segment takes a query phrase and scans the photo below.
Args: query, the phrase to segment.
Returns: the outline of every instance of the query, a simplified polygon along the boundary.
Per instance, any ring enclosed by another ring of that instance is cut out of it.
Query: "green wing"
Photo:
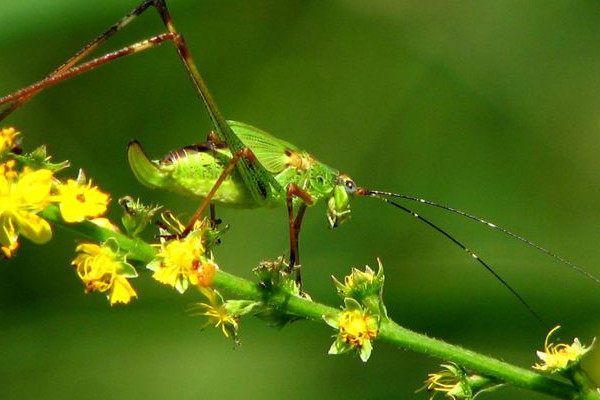
[[[282,171],[287,167],[286,163],[290,153],[300,152],[297,147],[287,142],[277,138],[255,127],[244,123],[233,121],[226,121],[230,126],[236,135],[246,146],[250,148],[259,161],[265,168],[270,173],[276,174]]]

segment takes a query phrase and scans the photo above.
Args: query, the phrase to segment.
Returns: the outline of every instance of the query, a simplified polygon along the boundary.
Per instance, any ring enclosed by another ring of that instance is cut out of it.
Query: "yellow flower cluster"
[[[180,237],[186,228],[171,214],[166,212],[162,217],[167,224],[169,232],[159,245],[159,251],[155,259],[148,264],[147,268],[154,271],[153,278],[162,283],[173,287],[181,293],[185,292],[190,284],[199,287],[210,286],[217,268],[216,264],[206,256],[205,239],[208,224],[204,222],[196,222],[195,229],[183,237]]]
[[[127,263],[124,257],[119,255],[118,250],[112,249],[109,241],[100,246],[96,244],[88,243],[83,243],[76,247],[77,255],[72,264],[76,269],[78,275],[86,286],[86,292],[98,291],[103,293],[106,292],[111,305],[118,303],[129,303],[133,297],[137,297],[137,295],[127,279],[137,277],[137,273],[134,267]]]
[[[81,169],[76,179],[60,180],[53,173],[67,166],[68,162],[53,165],[43,146],[28,155],[16,150],[20,148],[19,132],[11,127],[0,129],[0,255],[10,259],[19,247],[19,235],[39,244],[49,241],[52,236],[52,228],[48,220],[68,224],[89,221],[107,230],[118,231],[117,227],[102,215],[107,211],[109,196],[88,180]],[[207,250],[206,232],[212,233],[210,223],[199,220],[189,234],[181,222],[170,213],[164,213],[158,255],[147,267],[154,271],[153,277],[158,281],[174,287],[183,294],[190,284],[207,291],[212,283],[217,267]],[[72,262],[88,293],[94,291],[106,294],[111,305],[118,303],[128,303],[137,296],[128,279],[137,277],[137,271],[126,259],[126,253],[119,248],[117,239],[112,238],[102,243],[80,243],[76,249],[76,256]],[[234,332],[237,326],[234,317],[229,317],[222,298],[214,292],[205,292],[210,301],[203,309],[210,321],[223,329],[224,333]],[[157,207],[143,211],[141,220],[150,219]],[[129,227],[135,232],[140,229],[135,222]],[[213,243],[211,235],[207,245]],[[138,213],[141,206],[136,203]]]
[[[50,240],[52,236],[52,230],[50,224],[44,219],[38,215],[50,204],[58,204],[63,218],[67,223],[80,222],[86,219],[97,217],[105,212],[109,197],[91,184],[72,180],[62,183],[55,178],[52,171],[44,168],[34,169],[28,166],[19,166],[16,160],[9,159],[0,164],[0,250],[3,257],[8,258],[13,257],[19,245],[18,238],[20,234],[37,244],[42,244]],[[12,128],[5,128],[0,131],[0,151],[12,146],[15,136],[19,133]]]
[[[19,146],[19,132],[12,127],[0,128],[0,255],[6,258],[13,257],[19,245],[19,235],[23,236],[35,243],[42,244],[50,240],[52,236],[52,227],[40,214],[50,205],[58,205],[62,219],[67,223],[74,223],[88,220],[109,225],[106,219],[97,218],[106,212],[109,196],[87,181],[81,170],[76,180],[70,179],[63,183],[55,177],[54,172],[67,163],[51,164],[43,147],[28,155],[16,154],[12,152]],[[79,276],[85,284],[87,291],[107,292],[111,303],[126,303],[136,295],[126,278],[137,276],[136,270],[119,257],[118,253],[105,244],[101,246],[95,244],[85,243],[77,247],[78,254],[73,262]]]
[[[5,163],[0,164],[0,245],[3,256],[9,258],[13,256],[18,246],[18,236],[21,234],[36,243],[41,244],[51,239],[52,232],[49,223],[36,214],[42,211],[50,202],[52,179],[52,172],[45,169],[35,171],[26,167],[20,173],[15,170],[15,161],[11,160]]]

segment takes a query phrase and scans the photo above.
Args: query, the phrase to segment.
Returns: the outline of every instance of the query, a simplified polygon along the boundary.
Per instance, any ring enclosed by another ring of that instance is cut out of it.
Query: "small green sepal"
[[[120,275],[126,278],[134,278],[138,277],[138,273],[136,269],[132,265],[127,262],[124,261],[120,263],[119,272],[118,270],[119,275]]]
[[[343,298],[352,298],[358,301],[369,310],[372,314],[380,314],[383,318],[387,318],[387,311],[383,301],[383,290],[385,278],[383,267],[381,261],[377,258],[378,268],[377,272],[373,271],[369,266],[365,266],[365,270],[362,271],[356,268],[352,268],[351,274],[346,276],[343,284],[332,275],[333,281],[339,295]]]
[[[240,317],[248,314],[255,313],[263,309],[264,306],[262,302],[255,301],[251,300],[227,300],[224,304],[226,310],[228,314],[233,316]]]

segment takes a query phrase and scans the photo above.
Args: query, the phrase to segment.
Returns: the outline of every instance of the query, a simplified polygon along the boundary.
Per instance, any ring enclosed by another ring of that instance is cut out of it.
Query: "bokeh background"
[[[226,117],[250,123],[313,152],[320,159],[350,174],[360,185],[422,196],[482,215],[537,242],[600,275],[600,166],[600,4],[593,1],[385,1],[173,0],[168,3],[177,26],[184,35],[207,82]],[[148,275],[134,281],[140,297],[131,306],[110,308],[103,295],[87,295],[70,267],[76,238],[58,229],[52,242],[42,247],[24,241],[16,259],[2,262],[0,277],[0,399],[114,398],[330,398],[334,399],[427,398],[427,393],[413,394],[428,372],[437,370],[440,361],[378,343],[368,364],[350,356],[327,356],[333,330],[323,324],[299,321],[278,331],[251,317],[242,321],[240,348],[184,311],[200,296],[190,291],[184,296],[152,282]],[[375,265],[379,256],[386,267],[385,299],[391,316],[402,325],[527,367],[532,364],[546,334],[506,290],[475,262],[421,222],[372,199],[357,199],[350,222],[331,232],[327,227],[323,205],[316,205],[307,214],[301,239],[305,286],[315,299],[334,305],[339,304],[329,275],[343,277],[352,266]],[[156,159],[173,148],[203,140],[211,126],[171,45],[165,46],[118,62],[46,90],[6,121],[22,129],[28,149],[45,142],[56,160],[70,159],[74,176],[79,166],[115,199],[128,193],[189,215],[197,202],[169,194],[152,192],[138,184],[126,165],[125,146],[130,138],[139,139]],[[0,0],[0,94],[7,94],[42,77],[137,4],[137,0],[74,1]],[[560,337],[569,341],[577,335],[585,342],[600,334],[600,287],[538,252],[471,221],[436,210],[406,204],[441,225],[487,260],[549,321],[564,324]],[[223,269],[247,277],[261,259],[272,259],[286,251],[285,210],[222,210],[219,215],[232,226],[216,256]],[[152,10],[104,47],[107,51],[162,31],[160,21]],[[492,399],[535,399],[544,397],[506,387],[486,397]],[[600,379],[600,355],[595,354],[585,363],[591,375]],[[118,218],[118,208],[113,201],[111,216]]]

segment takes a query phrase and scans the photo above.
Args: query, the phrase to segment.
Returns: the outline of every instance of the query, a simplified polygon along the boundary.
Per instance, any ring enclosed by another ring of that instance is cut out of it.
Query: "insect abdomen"
[[[185,149],[172,152],[161,161],[154,161],[149,159],[138,142],[132,141],[128,148],[128,158],[132,171],[140,182],[150,188],[166,190],[177,193],[202,199],[206,197],[221,174],[228,160],[228,156],[220,152],[200,151]],[[212,202],[219,205],[238,208],[252,208],[260,206],[253,199],[236,171],[232,171],[225,179],[213,197]]]

